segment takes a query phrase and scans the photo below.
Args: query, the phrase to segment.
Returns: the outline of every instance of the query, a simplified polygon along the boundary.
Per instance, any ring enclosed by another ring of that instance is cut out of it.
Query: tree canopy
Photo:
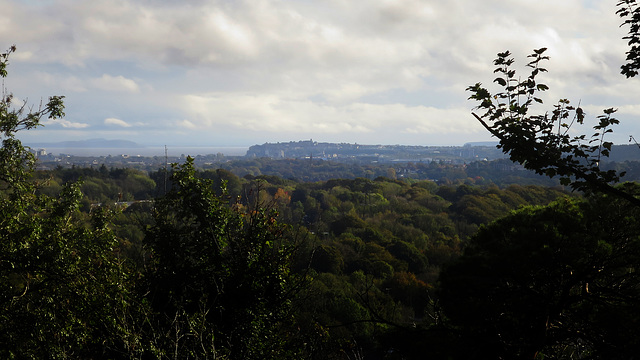
[[[640,279],[636,267],[640,260],[640,225],[637,221],[640,209],[621,199],[601,194],[588,200],[561,199],[549,206],[526,208],[484,227],[473,237],[461,258],[441,273],[442,291],[441,300],[446,313],[459,328],[467,344],[470,358],[546,358],[557,359],[572,358],[627,359],[640,350],[640,344],[636,336],[640,331]],[[629,185],[623,190],[636,195],[640,190],[637,185]]]
[[[115,251],[118,242],[107,225],[107,211],[97,211],[90,219],[78,211],[81,195],[77,182],[65,185],[55,197],[37,192],[41,183],[32,180],[36,159],[15,136],[18,131],[31,129],[38,126],[41,119],[45,117],[56,119],[64,116],[64,107],[61,96],[50,97],[47,103],[34,111],[26,104],[14,109],[12,94],[4,93],[0,103],[0,125],[2,141],[0,152],[0,255],[0,353],[4,358],[53,358],[114,356],[127,348],[129,343],[135,341],[125,329],[129,308],[130,294],[129,279],[124,262]],[[9,55],[17,49],[12,47],[0,56],[0,76],[6,77]]]

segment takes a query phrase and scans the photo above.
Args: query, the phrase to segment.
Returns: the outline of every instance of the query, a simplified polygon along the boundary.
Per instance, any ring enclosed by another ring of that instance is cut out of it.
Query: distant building
[[[37,156],[38,157],[43,157],[48,155],[48,154],[46,150],[47,149],[41,148],[37,150],[31,149],[33,148],[28,148],[28,151],[33,154]]]

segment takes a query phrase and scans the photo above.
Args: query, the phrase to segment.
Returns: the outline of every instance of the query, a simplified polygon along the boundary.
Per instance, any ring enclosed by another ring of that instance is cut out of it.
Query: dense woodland
[[[7,316],[2,323],[5,329],[23,324],[3,339],[6,356],[41,357],[48,353],[64,357],[163,358],[257,358],[380,359],[469,358],[472,354],[510,352],[496,345],[498,335],[484,328],[493,311],[505,311],[497,303],[518,306],[506,327],[510,332],[559,295],[543,284],[544,297],[499,287],[502,280],[518,284],[522,276],[536,283],[567,281],[569,298],[589,284],[592,294],[600,285],[582,272],[577,280],[562,280],[564,271],[603,266],[615,245],[613,239],[602,244],[603,222],[616,229],[622,220],[615,216],[629,207],[597,197],[585,199],[558,186],[518,185],[439,184],[426,180],[394,180],[384,177],[302,182],[269,175],[239,177],[225,169],[196,169],[189,158],[186,163],[146,174],[134,169],[80,168],[35,172],[31,181],[38,196],[71,202],[59,220],[38,231],[52,231],[66,221],[76,224],[56,237],[81,238],[52,248],[50,236],[39,235],[43,252],[55,257],[56,268],[23,269],[28,277],[14,269],[9,271],[8,308],[21,317]],[[551,358],[576,349],[562,337],[545,352]],[[88,254],[84,245],[103,238]],[[500,236],[510,236],[503,247],[495,243]],[[533,336],[522,328],[520,342]],[[539,240],[560,242],[549,249]],[[71,293],[78,303],[64,303]],[[588,307],[570,316],[580,317],[583,311],[595,311]],[[511,348],[523,348],[514,340],[509,340]],[[39,306],[41,313],[32,313],[33,306]],[[76,255],[82,250],[85,263]],[[604,325],[607,337],[613,330]],[[96,326],[108,318],[113,322]],[[603,206],[613,209],[602,214]]]
[[[99,167],[36,171],[36,159],[15,136],[17,132],[37,127],[41,118],[64,118],[63,98],[55,95],[39,108],[14,107],[9,93],[0,98],[0,357],[22,359],[512,359],[633,359],[640,351],[640,204],[640,185],[620,182],[625,168],[605,168],[600,161],[613,146],[603,138],[617,122],[614,109],[604,109],[591,137],[569,134],[570,127],[584,124],[585,111],[562,98],[551,112],[531,116],[529,107],[548,86],[536,82],[547,50],[542,47],[529,56],[531,75],[524,80],[511,69],[514,60],[507,50],[495,59],[498,93],[476,84],[468,88],[478,105],[473,115],[498,141],[510,160],[538,175],[558,179],[564,187],[491,180],[489,173],[449,178],[446,171],[461,171],[442,164],[427,165],[444,175],[428,180],[388,173],[346,178],[339,173],[318,181],[304,181],[304,174],[286,174],[265,169],[247,173],[225,169],[197,169],[193,159],[148,173],[133,169]],[[621,73],[634,78],[640,68],[640,6],[634,1],[620,1],[618,13],[630,27],[628,60]],[[7,77],[6,65],[14,47],[0,56],[0,77]],[[482,170],[480,163],[462,171]]]
[[[425,341],[439,341],[424,332],[445,325],[439,302],[438,278],[442,267],[458,258],[469,239],[481,226],[524,206],[543,205],[572,195],[559,187],[514,184],[503,187],[492,185],[439,185],[433,181],[354,178],[312,182],[302,182],[269,175],[239,177],[224,169],[196,170],[189,160],[167,172],[162,168],[148,175],[134,169],[81,168],[63,169],[36,173],[37,193],[56,197],[69,184],[76,184],[82,195],[76,216],[89,222],[97,214],[111,213],[104,225],[117,243],[114,249],[128,277],[145,280],[131,285],[131,302],[154,305],[152,285],[147,280],[159,277],[163,283],[176,276],[196,276],[185,272],[194,271],[204,278],[178,281],[180,289],[163,290],[163,303],[179,292],[194,292],[186,284],[194,280],[198,288],[213,286],[199,267],[209,265],[188,263],[207,247],[208,237],[190,233],[203,231],[199,222],[177,222],[175,216],[190,218],[206,210],[201,203],[183,203],[198,200],[189,197],[200,196],[216,203],[216,211],[224,212],[225,222],[236,218],[253,217],[257,211],[265,215],[267,232],[278,229],[277,241],[286,242],[287,274],[296,285],[286,301],[293,330],[282,324],[277,326],[279,336],[296,342],[281,345],[298,356],[317,358],[414,358],[423,353]],[[166,347],[179,347],[181,353],[194,351],[186,340],[171,339],[169,344],[140,343],[141,348],[116,349],[121,352],[170,356]],[[246,311],[260,304],[253,302],[242,305],[230,289],[248,280],[244,278],[236,282],[228,281],[224,295],[232,298],[234,311]],[[227,349],[221,344],[221,354],[252,357],[236,344]],[[140,336],[139,342],[148,341],[148,329],[139,329],[128,336]],[[277,265],[263,249],[260,256],[268,256],[259,266],[267,268]],[[254,226],[255,218],[248,223],[236,223],[233,230]],[[162,267],[156,263],[163,255],[170,258]],[[185,249],[185,231],[194,243]],[[259,286],[265,279],[254,274],[252,280]],[[173,244],[162,244],[172,249],[158,249],[161,239]],[[199,293],[181,301],[198,301]],[[172,305],[166,316],[174,315],[176,305]],[[147,322],[149,314],[135,314]],[[414,342],[405,343],[408,336],[417,337]],[[269,311],[282,305],[266,305]],[[449,344],[437,351],[448,351]],[[142,326],[133,322],[130,327]]]

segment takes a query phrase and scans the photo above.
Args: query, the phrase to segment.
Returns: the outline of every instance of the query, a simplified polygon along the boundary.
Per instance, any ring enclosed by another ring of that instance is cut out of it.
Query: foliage
[[[472,239],[461,258],[441,273],[442,291],[441,300],[447,314],[453,322],[459,326],[470,358],[530,358],[559,359],[580,358],[625,359],[638,352],[640,344],[635,336],[639,330],[640,310],[640,281],[636,267],[640,259],[640,228],[636,220],[640,210],[627,202],[604,195],[584,201],[562,199],[547,207],[526,208],[482,228]],[[629,185],[623,190],[636,194],[640,189],[635,185]]]
[[[221,306],[222,298],[230,295],[228,289],[211,301],[198,298],[223,278],[230,279],[232,271],[213,266],[206,260],[214,255],[200,247],[205,234],[215,237],[215,228],[234,234],[230,229],[239,226],[238,215],[247,214],[258,215],[250,209],[260,208],[255,202],[268,204],[279,213],[277,223],[286,222],[296,226],[307,239],[291,262],[290,275],[312,270],[314,282],[290,301],[296,328],[292,330],[284,321],[279,333],[286,342],[280,349],[295,347],[297,351],[316,358],[339,357],[342,352],[377,357],[394,345],[378,341],[398,325],[404,327],[393,332],[408,335],[416,323],[422,329],[433,322],[432,296],[440,266],[458,256],[467,237],[475,231],[479,223],[501,216],[523,204],[543,204],[564,193],[536,186],[500,188],[493,186],[439,186],[433,181],[410,182],[379,178],[374,181],[365,178],[341,179],[315,183],[300,183],[272,176],[260,176],[250,179],[241,179],[226,171],[196,171],[190,163],[190,175],[185,178],[185,165],[172,170],[168,195],[156,203],[142,202],[132,204],[111,219],[113,232],[121,238],[119,250],[135,267],[131,270],[144,272],[143,282],[137,282],[137,301],[129,327],[138,340],[138,350],[156,357],[203,356],[202,346],[205,341],[221,327],[207,325],[211,318],[204,315],[206,306]],[[84,184],[96,184],[95,189],[82,187],[91,191],[91,199],[108,199],[146,181],[139,181],[140,173],[130,169],[101,169],[80,168],[58,169],[38,175],[51,185],[69,180],[84,179]],[[229,196],[219,187],[233,181],[237,196]],[[207,268],[218,277],[214,283],[203,276],[193,275]],[[150,243],[161,238],[167,248],[157,253],[158,246]],[[476,219],[466,215],[469,210],[486,216]],[[216,345],[216,356],[224,357],[226,350]],[[210,199],[210,211],[204,211],[203,199]],[[203,260],[195,262],[189,252],[200,254]],[[228,312],[228,318],[216,320],[219,325],[240,309]],[[201,224],[213,224],[207,231],[199,230]],[[187,220],[199,213],[200,221]],[[228,260],[212,261],[221,266]],[[159,217],[161,209],[166,209],[165,216]],[[246,306],[234,300],[233,306]],[[183,186],[198,191],[180,190]],[[150,215],[155,207],[155,221]],[[494,200],[504,199],[505,205]],[[46,191],[53,194],[53,186]],[[224,339],[221,334],[213,338]]]
[[[498,147],[514,161],[539,174],[560,178],[561,183],[591,195],[586,201],[560,201],[548,207],[524,209],[481,229],[472,239],[459,261],[441,274],[443,306],[459,330],[469,352],[461,358],[555,358],[624,359],[633,357],[640,345],[632,334],[638,334],[640,282],[635,269],[640,255],[640,229],[636,220],[639,204],[637,185],[614,186],[626,174],[618,169],[600,165],[613,149],[606,137],[619,122],[613,116],[615,109],[605,109],[593,127],[594,135],[569,135],[573,128],[585,124],[586,113],[563,98],[550,111],[537,115],[530,114],[543,101],[538,94],[549,89],[536,78],[547,70],[540,66],[547,59],[544,47],[529,55],[531,74],[524,80],[516,76],[510,52],[499,53],[494,62],[498,76],[494,81],[504,90],[493,93],[478,83],[468,88],[482,113],[474,116],[499,142]],[[632,78],[638,73],[640,56],[639,47],[640,9],[635,0],[617,2],[618,13],[629,27],[627,61],[622,67],[622,74]]]
[[[494,63],[497,67],[494,72],[500,74],[494,81],[504,88],[503,92],[492,93],[479,83],[467,88],[473,93],[469,98],[479,102],[477,108],[485,112],[481,115],[472,114],[489,132],[500,140],[499,148],[509,155],[510,159],[539,174],[551,177],[559,176],[562,183],[580,191],[602,191],[616,194],[640,205],[639,201],[612,186],[623,175],[611,170],[602,170],[599,165],[603,158],[608,157],[613,144],[605,140],[605,135],[613,131],[611,127],[619,123],[613,116],[615,109],[605,109],[603,115],[598,116],[598,124],[593,127],[595,131],[588,139],[585,134],[572,137],[569,133],[571,126],[584,124],[585,114],[582,108],[572,106],[568,100],[561,98],[551,111],[538,115],[529,115],[533,102],[542,104],[543,100],[537,96],[537,92],[545,91],[549,88],[542,83],[538,83],[536,78],[539,73],[547,71],[540,64],[549,58],[544,55],[546,48],[540,48],[530,55],[531,61],[526,65],[533,70],[525,80],[520,79],[512,68],[514,61],[509,51],[499,53]]]
[[[339,359],[359,357],[417,358],[426,347],[404,341],[422,336],[437,354],[446,354],[445,347],[456,342],[456,336],[445,339],[438,302],[434,295],[441,266],[459,256],[470,235],[481,225],[526,204],[545,204],[564,193],[560,190],[534,186],[501,188],[491,184],[491,174],[505,166],[481,162],[462,167],[441,163],[417,163],[404,166],[339,166],[319,161],[300,163],[302,172],[262,159],[252,160],[243,179],[225,169],[197,171],[191,158],[185,164],[147,174],[132,169],[75,167],[34,173],[35,159],[15,138],[16,131],[36,127],[41,116],[62,116],[61,96],[34,114],[23,107],[12,111],[10,97],[3,97],[4,142],[1,155],[0,254],[1,353],[4,357],[33,358],[298,358]],[[333,170],[350,178],[303,183],[282,174],[317,174],[327,179],[337,177]],[[299,242],[294,234],[300,234],[305,241]],[[153,194],[164,195],[152,202]]]
[[[150,228],[145,240],[153,258],[152,264],[148,271],[149,291],[148,299],[154,312],[149,320],[148,338],[152,338],[154,355],[163,358],[190,358],[225,357],[236,359],[286,358],[290,349],[292,357],[296,352],[288,347],[289,335],[285,331],[291,319],[290,306],[299,279],[290,272],[290,262],[295,249],[295,243],[285,226],[277,223],[274,212],[259,206],[233,210],[213,192],[211,181],[195,177],[193,161],[190,157],[184,165],[175,167],[171,179],[173,187],[164,197],[157,200],[154,214],[155,224]]]
[[[346,162],[314,160],[312,167],[306,159],[277,159],[261,158],[259,159],[238,159],[229,161],[216,165],[227,171],[247,180],[256,177],[273,176],[298,182],[313,182],[346,179],[365,178],[369,180],[381,179],[394,180],[389,176],[392,172],[399,181],[427,180],[436,181],[440,183],[458,183],[469,182],[481,184],[494,183],[500,186],[513,183],[545,185],[556,185],[558,181],[553,181],[529,171],[522,171],[507,161],[508,165],[503,161],[475,161],[469,164],[454,164],[437,161],[362,164]],[[236,196],[233,187],[229,185],[229,193]],[[207,169],[207,178],[211,178],[212,169]],[[222,169],[215,169],[216,174]]]
[[[107,213],[99,210],[92,217],[89,225],[86,217],[78,211],[81,195],[78,184],[66,184],[55,198],[38,192],[39,183],[32,181],[36,159],[15,136],[18,131],[31,129],[38,126],[42,117],[57,118],[64,116],[62,96],[51,97],[45,105],[34,111],[26,104],[14,109],[12,95],[4,93],[0,103],[0,125],[2,141],[0,154],[0,281],[0,353],[3,358],[76,358],[100,356],[107,357],[115,356],[134,347],[136,339],[127,329],[127,320],[130,302],[127,271],[116,251],[118,241],[108,228]],[[0,76],[5,77],[9,56],[16,48],[12,48],[0,56]]]
[[[548,90],[548,86],[537,81],[537,76],[547,70],[541,66],[542,62],[550,58],[545,55],[546,48],[534,49],[526,66],[532,69],[530,75],[524,80],[516,76],[516,72],[513,68],[514,61],[509,50],[498,54],[493,64],[498,67],[493,71],[499,75],[494,81],[504,90],[493,93],[478,83],[466,89],[473,94],[469,97],[478,103],[476,108],[484,112],[480,115],[472,114],[488,131],[500,141],[498,147],[514,161],[539,174],[554,177],[558,176],[562,184],[569,185],[574,189],[589,192],[594,191],[614,194],[640,206],[640,200],[611,185],[618,182],[625,173],[612,170],[603,170],[600,166],[602,160],[610,155],[613,143],[604,139],[619,122],[613,115],[617,109],[609,108],[604,110],[602,115],[597,116],[597,124],[592,127],[596,131],[589,137],[585,134],[574,136],[568,135],[573,126],[584,125],[586,114],[580,106],[573,106],[568,99],[560,99],[552,110],[536,115],[529,114],[535,103],[544,103],[537,93]],[[622,66],[622,73],[628,77],[635,76],[640,65],[640,8],[635,0],[624,0],[617,3],[618,9],[617,14],[624,19],[623,25],[630,25],[629,35],[623,38],[628,40],[627,64]]]
[[[80,181],[84,200],[91,203],[112,203],[126,201],[150,200],[156,196],[159,189],[155,181],[142,172],[134,169],[115,168],[107,169],[104,165],[98,169],[74,167],[68,169],[60,168],[49,171],[37,171],[35,177],[44,183],[37,191],[45,193],[55,193],[56,188],[59,188],[60,184]]]
[[[94,214],[92,227],[85,226],[77,211],[80,194],[77,185],[65,188],[58,201],[39,199],[45,203],[25,205],[18,213],[3,205],[1,211],[3,232],[1,238],[2,265],[0,269],[0,304],[2,311],[0,317],[1,339],[3,357],[38,358],[59,358],[93,356],[100,354],[111,356],[127,350],[136,339],[127,329],[127,318],[131,301],[129,285],[130,281],[125,264],[115,252],[119,242],[107,227],[105,215]]]
[[[627,78],[636,76],[640,67],[640,7],[636,0],[622,0],[617,3],[617,7],[619,8],[616,13],[622,18],[624,19],[623,25],[629,25],[629,31],[627,36],[623,37],[623,39],[628,40],[628,44],[630,48],[626,53],[627,57],[626,56],[627,63],[621,66],[621,73],[627,77]]]
[[[3,88],[0,103],[0,139],[2,139],[2,146],[0,153],[0,189],[9,188],[17,188],[17,190],[26,190],[21,187],[27,186],[27,179],[31,177],[33,171],[35,158],[32,154],[25,149],[15,135],[19,130],[28,130],[39,126],[40,118],[47,117],[54,119],[64,117],[63,96],[52,96],[46,104],[33,111],[26,102],[18,108],[13,108],[13,94],[9,93]],[[12,46],[9,50],[4,53],[0,54],[0,77],[4,78],[8,75],[6,69],[10,54],[16,51],[16,47]]]
[[[373,181],[362,179],[337,179],[325,182],[296,184],[291,192],[291,201],[279,211],[284,215],[289,207],[299,207],[307,215],[300,220],[300,224],[313,232],[307,253],[312,254],[311,268],[316,272],[308,296],[298,310],[300,317],[327,331],[316,351],[329,357],[336,348],[349,353],[362,346],[358,353],[366,358],[380,356],[393,348],[396,356],[419,357],[421,346],[404,343],[403,339],[416,338],[440,344],[444,341],[445,332],[432,328],[437,322],[435,291],[440,267],[458,256],[467,239],[481,223],[504,216],[520,206],[530,204],[545,204],[566,193],[559,190],[535,186],[500,188],[493,186],[438,186],[432,182],[412,183],[380,178]],[[474,213],[485,216],[477,219],[466,215],[471,203]],[[295,218],[282,217],[282,220],[295,222]],[[444,346],[437,351],[445,353]],[[306,324],[304,328],[315,328]],[[456,342],[451,338],[446,341]]]

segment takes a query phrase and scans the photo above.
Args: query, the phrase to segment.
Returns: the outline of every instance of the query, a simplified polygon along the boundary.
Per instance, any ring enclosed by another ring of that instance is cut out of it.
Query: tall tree
[[[108,222],[104,212],[97,212],[90,225],[78,210],[80,197],[79,184],[68,184],[56,198],[37,193],[39,184],[32,179],[36,159],[16,137],[16,132],[36,128],[43,117],[59,118],[64,116],[63,96],[54,96],[43,106],[34,111],[26,104],[15,109],[12,94],[4,91],[0,103],[0,136],[2,140],[0,155],[0,355],[4,358],[84,358],[114,356],[128,351],[130,341],[136,342],[127,336],[126,320],[129,302],[126,272],[115,250],[117,241],[108,228]],[[16,50],[14,46],[0,56],[0,76],[6,77],[9,56]]]
[[[493,93],[479,83],[467,88],[481,113],[472,115],[500,142],[498,146],[514,161],[539,174],[560,178],[562,183],[591,195],[586,202],[562,201],[546,208],[526,209],[481,229],[471,241],[462,258],[441,274],[443,307],[454,322],[458,324],[470,351],[466,359],[477,353],[476,358],[577,358],[628,359],[638,352],[640,345],[635,337],[626,334],[638,334],[640,282],[636,272],[640,254],[640,230],[636,221],[640,205],[637,186],[614,186],[625,173],[600,169],[601,161],[610,154],[612,143],[605,138],[619,122],[614,116],[616,109],[608,108],[599,115],[592,135],[582,134],[572,137],[570,130],[585,123],[585,110],[562,98],[547,112],[531,115],[533,106],[544,102],[538,95],[549,88],[538,81],[538,76],[545,71],[546,47],[533,51],[527,64],[532,73],[524,79],[516,76],[510,51],[499,53],[494,62],[497,84],[503,89]],[[629,27],[627,61],[620,69],[627,78],[634,77],[640,68],[640,10],[635,0],[618,1],[618,13]]]
[[[599,195],[587,201],[562,199],[546,207],[526,208],[483,228],[473,237],[461,258],[443,271],[440,278],[442,285],[441,300],[446,313],[459,328],[468,351],[464,358],[535,359],[630,359],[640,350],[640,342],[636,336],[640,331],[640,278],[637,267],[640,262],[640,225],[636,220],[640,214],[640,209],[623,200]],[[635,185],[626,187],[624,191],[637,195],[640,188]]]
[[[252,359],[285,358],[295,355],[297,350],[289,346],[290,337],[286,330],[291,318],[291,305],[298,278],[289,270],[295,246],[287,227],[277,222],[275,213],[260,206],[238,206],[231,209],[225,200],[214,193],[211,180],[197,178],[191,157],[184,165],[175,166],[171,180],[172,188],[165,196],[156,202],[155,225],[149,229],[146,239],[147,245],[153,257],[147,276],[149,280],[148,297],[153,309],[146,335],[154,343],[155,355],[164,358],[211,358]]]

